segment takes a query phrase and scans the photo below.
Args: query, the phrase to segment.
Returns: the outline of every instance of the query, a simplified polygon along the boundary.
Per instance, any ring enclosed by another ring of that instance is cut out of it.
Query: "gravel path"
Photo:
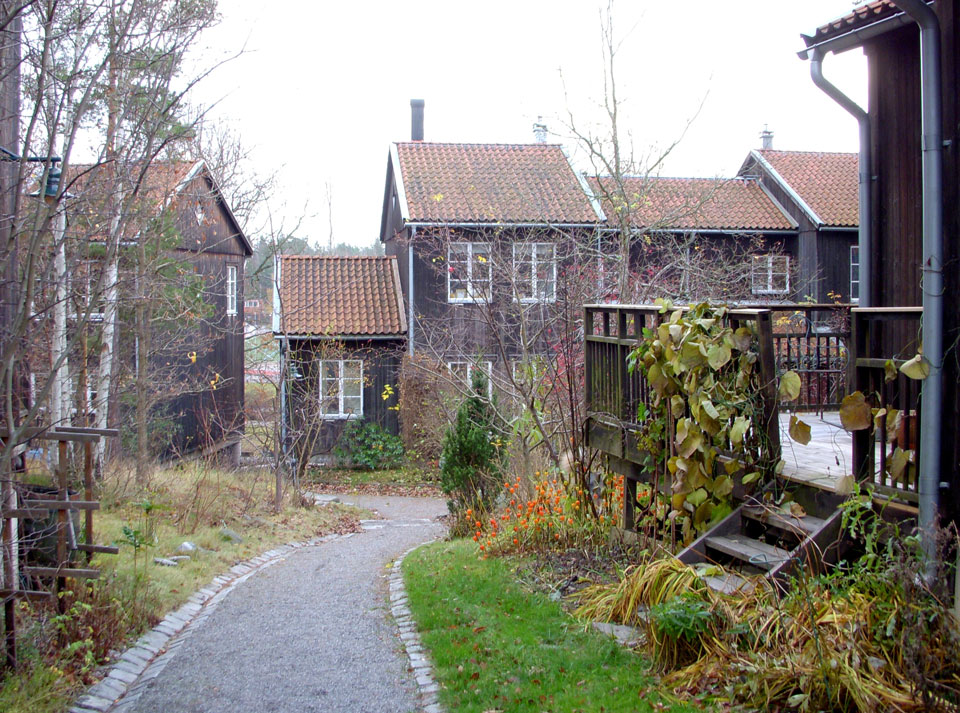
[[[293,712],[406,712],[418,709],[415,684],[388,613],[386,598],[386,563],[415,545],[441,536],[444,528],[435,519],[447,512],[444,500],[402,497],[340,496],[341,500],[380,512],[383,520],[365,522],[364,532],[294,552],[283,561],[259,571],[229,594],[205,622],[186,639],[169,662],[128,710],[144,713]]]

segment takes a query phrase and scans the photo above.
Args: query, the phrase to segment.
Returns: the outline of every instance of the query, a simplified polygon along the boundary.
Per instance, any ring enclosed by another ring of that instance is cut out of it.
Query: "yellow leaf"
[[[894,381],[897,377],[897,370],[893,360],[889,359],[885,361],[884,368],[885,377],[884,378],[885,382],[888,383]]]
[[[888,469],[892,478],[900,482],[904,482],[907,466],[909,463],[909,452],[897,447],[888,462]]]
[[[796,372],[791,370],[786,372],[781,376],[779,390],[779,399],[786,401],[792,401],[797,399],[800,393],[801,387],[801,378]]]
[[[870,406],[866,403],[865,398],[862,392],[856,391],[843,398],[839,414],[841,422],[844,429],[848,431],[864,430],[870,427],[872,420],[872,414]]]
[[[699,526],[700,525],[708,520],[712,514],[713,510],[713,506],[711,502],[707,501],[702,503],[696,508],[693,519],[695,525]]]
[[[733,488],[733,481],[728,475],[722,475],[717,477],[714,483],[713,492],[714,496],[718,498],[724,498],[732,492]]]
[[[671,411],[674,418],[678,419],[683,416],[685,409],[685,401],[680,395],[671,396],[670,406],[671,404]]]
[[[745,327],[740,327],[733,333],[733,340],[736,348],[742,352],[746,352],[750,347],[752,339],[752,335],[749,329]]]
[[[791,415],[789,425],[789,436],[795,441],[803,445],[807,445],[811,439],[811,431],[810,426],[796,417],[796,415]]]
[[[912,358],[901,365],[899,371],[912,380],[923,380],[929,375],[930,369],[930,365],[921,354],[917,354]]]
[[[702,488],[699,488],[687,495],[686,500],[688,502],[695,507],[698,507],[708,499],[709,495],[706,490]]]
[[[708,351],[707,357],[709,366],[714,370],[718,370],[728,363],[731,358],[731,352],[729,348],[726,344],[718,344],[712,346]]]

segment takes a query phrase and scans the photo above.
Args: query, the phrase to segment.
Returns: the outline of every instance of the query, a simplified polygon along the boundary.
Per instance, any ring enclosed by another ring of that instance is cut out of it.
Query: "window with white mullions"
[[[227,315],[237,315],[237,266],[227,266],[226,291],[226,298],[227,302],[226,311]]]
[[[859,303],[860,280],[859,277],[860,268],[859,251],[859,245],[851,245],[849,254],[850,274],[850,303]]]
[[[552,243],[522,243],[513,245],[513,262],[516,279],[517,298],[522,302],[553,302],[556,298],[556,246]]]
[[[488,398],[492,398],[492,362],[488,361],[477,362],[459,361],[452,361],[447,363],[448,368],[455,380],[468,389],[472,387],[472,382],[473,374],[476,369],[482,369],[487,379],[487,394]]]
[[[790,291],[790,260],[788,255],[754,255],[753,259],[752,272],[752,294],[784,295]]]
[[[448,247],[447,270],[448,302],[458,303],[490,301],[492,277],[490,243],[453,243]]]
[[[320,386],[321,416],[325,419],[345,419],[361,417],[363,413],[363,369],[361,360],[321,360],[320,365]]]

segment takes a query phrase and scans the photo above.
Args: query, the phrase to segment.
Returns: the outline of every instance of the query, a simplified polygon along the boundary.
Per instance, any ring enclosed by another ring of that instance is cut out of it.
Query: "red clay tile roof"
[[[348,257],[305,256],[280,256],[279,293],[282,313],[281,332],[291,335],[346,337],[384,336],[402,336],[406,334],[406,325],[400,288],[399,273],[395,257],[354,256]]]
[[[458,144],[412,142],[396,144],[400,173],[410,221],[441,222],[519,223],[524,222],[551,223],[597,223],[600,219],[560,146],[543,144],[516,145],[494,144]]]
[[[207,183],[195,184],[195,179],[203,175],[209,179],[224,208],[238,228],[236,236],[248,255],[252,255],[253,250],[248,238],[244,235],[211,172],[202,161],[168,161],[158,160],[150,163],[143,172],[143,164],[74,164],[69,166],[64,181],[64,190],[73,195],[69,205],[71,215],[84,214],[93,237],[103,238],[102,232],[107,230],[111,216],[105,197],[108,193],[114,180],[118,180],[125,191],[131,191],[137,185],[139,199],[125,202],[127,237],[131,239],[141,230],[144,222],[158,213],[164,206],[176,206],[178,200],[185,199],[190,207],[199,195],[206,195],[209,191]]]
[[[635,204],[630,220],[635,227],[659,230],[788,230],[795,227],[791,222],[754,180],[686,178],[631,177],[623,179],[626,199]],[[615,190],[598,191],[604,212],[611,224],[616,224]],[[601,180],[604,186],[612,186],[611,179]],[[590,181],[596,187],[596,181]]]
[[[836,227],[855,227],[859,224],[858,157],[857,153],[841,153],[758,150],[758,154],[765,160],[817,215],[824,225]]]
[[[808,47],[812,45],[852,31],[857,30],[874,23],[902,13],[902,11],[889,0],[874,0],[854,8],[849,14],[818,27],[812,35],[800,35]]]

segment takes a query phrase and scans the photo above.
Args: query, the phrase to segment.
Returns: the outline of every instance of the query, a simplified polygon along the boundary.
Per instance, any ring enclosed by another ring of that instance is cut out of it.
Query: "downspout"
[[[414,242],[416,234],[416,226],[412,226],[411,229],[410,239],[408,243],[408,352],[411,359],[414,355],[414,317],[415,313],[414,306],[414,297],[415,293],[414,284]]]
[[[923,321],[922,326],[922,350],[930,371],[922,386],[919,480],[919,515],[922,544],[927,559],[928,577],[933,573],[937,558],[936,539],[933,531],[937,521],[940,488],[950,487],[941,478],[940,444],[942,424],[943,300],[943,229],[942,136],[940,28],[936,13],[921,0],[892,0],[920,26],[921,72],[923,233],[922,292]]]
[[[871,159],[871,133],[869,115],[855,102],[824,77],[822,71],[823,49],[814,47],[810,57],[810,70],[813,83],[858,120],[859,129],[859,177],[859,222],[858,239],[860,264],[859,273],[860,286],[859,307],[872,307],[872,262],[871,205],[871,175],[870,171]]]

